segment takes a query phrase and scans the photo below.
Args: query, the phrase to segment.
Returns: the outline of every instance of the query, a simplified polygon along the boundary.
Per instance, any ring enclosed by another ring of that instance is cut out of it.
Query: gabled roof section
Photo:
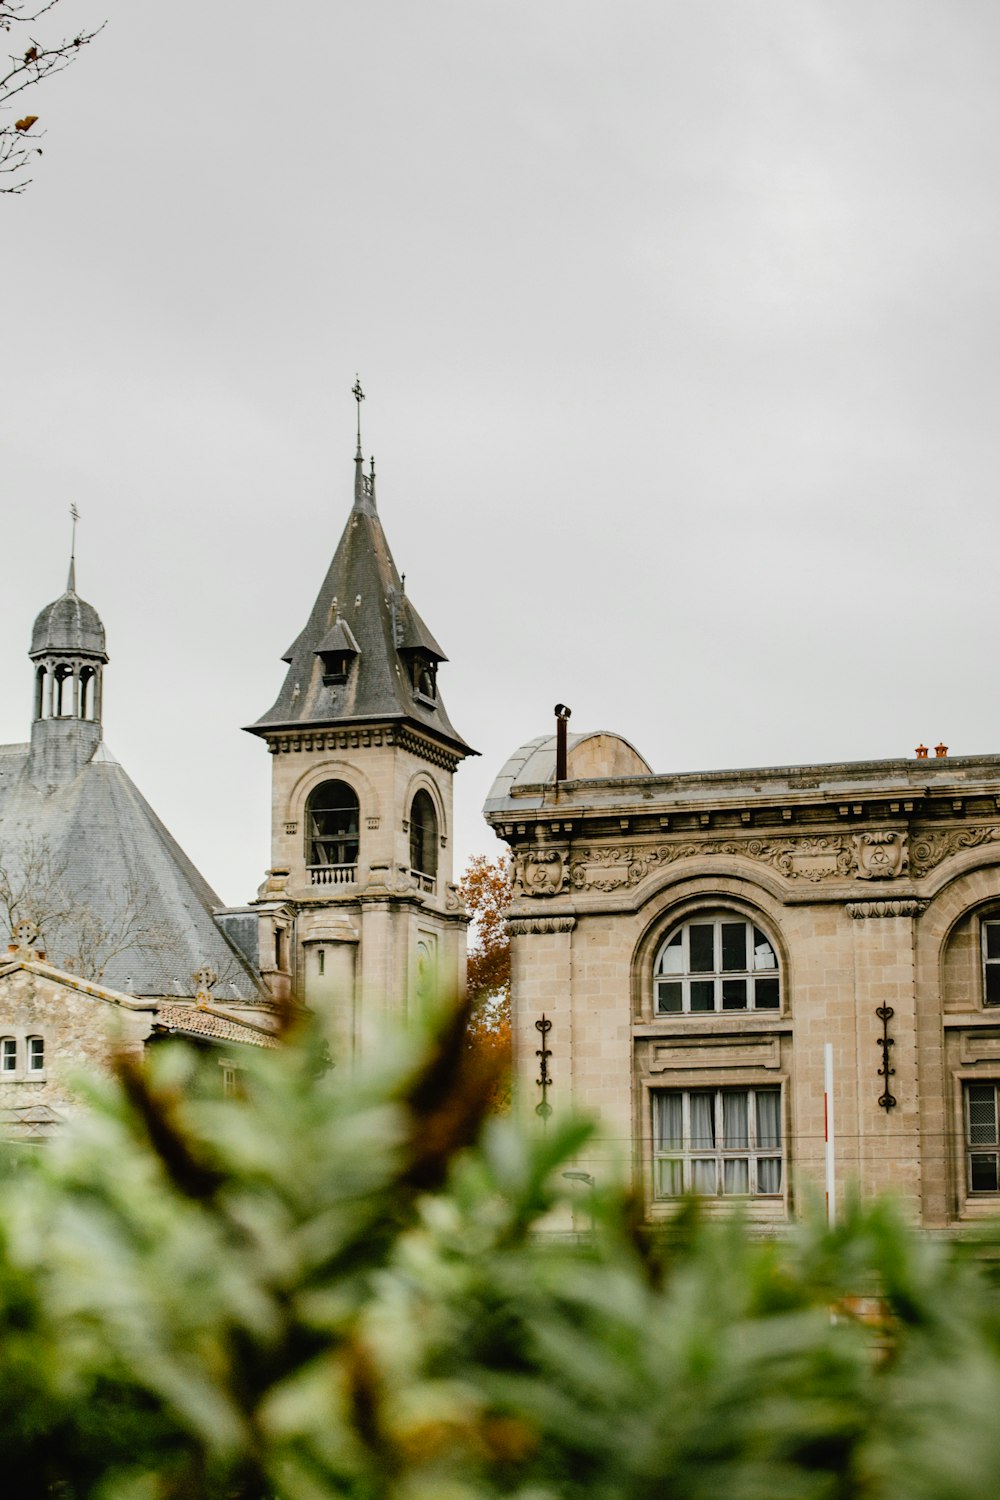
[[[374,480],[361,475],[359,457],[353,509],[305,627],[283,658],[290,666],[275,705],[248,729],[260,735],[273,730],[390,720],[408,721],[463,754],[473,753],[451,724],[442,699],[415,690],[412,655],[424,655],[433,665],[447,657],[406,595],[375,507]],[[346,681],[324,683],[323,651],[356,650]]]

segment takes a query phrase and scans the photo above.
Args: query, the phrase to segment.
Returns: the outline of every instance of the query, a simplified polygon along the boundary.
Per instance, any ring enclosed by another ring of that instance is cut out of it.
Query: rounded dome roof
[[[106,643],[104,626],[95,608],[81,598],[70,588],[59,598],[44,608],[35,619],[29,656],[33,657],[50,652],[86,653],[106,658]]]

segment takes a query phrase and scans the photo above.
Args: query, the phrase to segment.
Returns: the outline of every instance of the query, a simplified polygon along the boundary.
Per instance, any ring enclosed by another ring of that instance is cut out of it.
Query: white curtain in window
[[[722,1095],[723,1108],[724,1148],[728,1150],[748,1149],[749,1145],[748,1096],[746,1092],[727,1092]]]
[[[718,1193],[717,1166],[715,1158],[709,1159],[696,1159],[691,1162],[691,1187],[693,1192],[713,1196]]]
[[[659,1196],[679,1196],[684,1192],[683,1171],[683,1161],[666,1159],[658,1162],[659,1178]]]
[[[763,1150],[774,1150],[781,1148],[781,1125],[780,1092],[777,1088],[756,1091],[756,1113],[757,1147]]]
[[[745,1158],[724,1159],[723,1166],[724,1190],[725,1194],[749,1194],[749,1160]]]
[[[680,1093],[664,1093],[657,1095],[657,1147],[662,1150],[680,1150],[683,1146],[683,1099]]]
[[[757,1158],[757,1192],[763,1194],[769,1194],[781,1192],[781,1158]]]
[[[692,1092],[690,1096],[690,1120],[691,1148],[695,1150],[714,1149],[716,1143],[715,1134],[715,1096],[711,1093]]]

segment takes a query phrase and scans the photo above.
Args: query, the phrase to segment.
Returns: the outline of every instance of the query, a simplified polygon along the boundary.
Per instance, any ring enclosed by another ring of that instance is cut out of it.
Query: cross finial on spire
[[[362,455],[361,448],[360,415],[361,403],[365,398],[360,382],[359,376],[356,373],[356,379],[352,391],[357,403],[357,451],[356,456],[360,459]]]
[[[70,512],[72,523],[71,552],[67,585],[67,592],[75,592],[75,542],[76,524],[80,517],[75,503],[71,503]]]

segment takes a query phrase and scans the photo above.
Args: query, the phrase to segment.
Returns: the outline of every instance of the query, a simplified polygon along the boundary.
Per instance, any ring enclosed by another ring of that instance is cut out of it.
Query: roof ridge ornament
[[[71,503],[70,512],[72,524],[71,551],[67,583],[67,592],[76,593],[75,568],[75,544],[76,526],[79,519],[79,513],[75,503]]]

